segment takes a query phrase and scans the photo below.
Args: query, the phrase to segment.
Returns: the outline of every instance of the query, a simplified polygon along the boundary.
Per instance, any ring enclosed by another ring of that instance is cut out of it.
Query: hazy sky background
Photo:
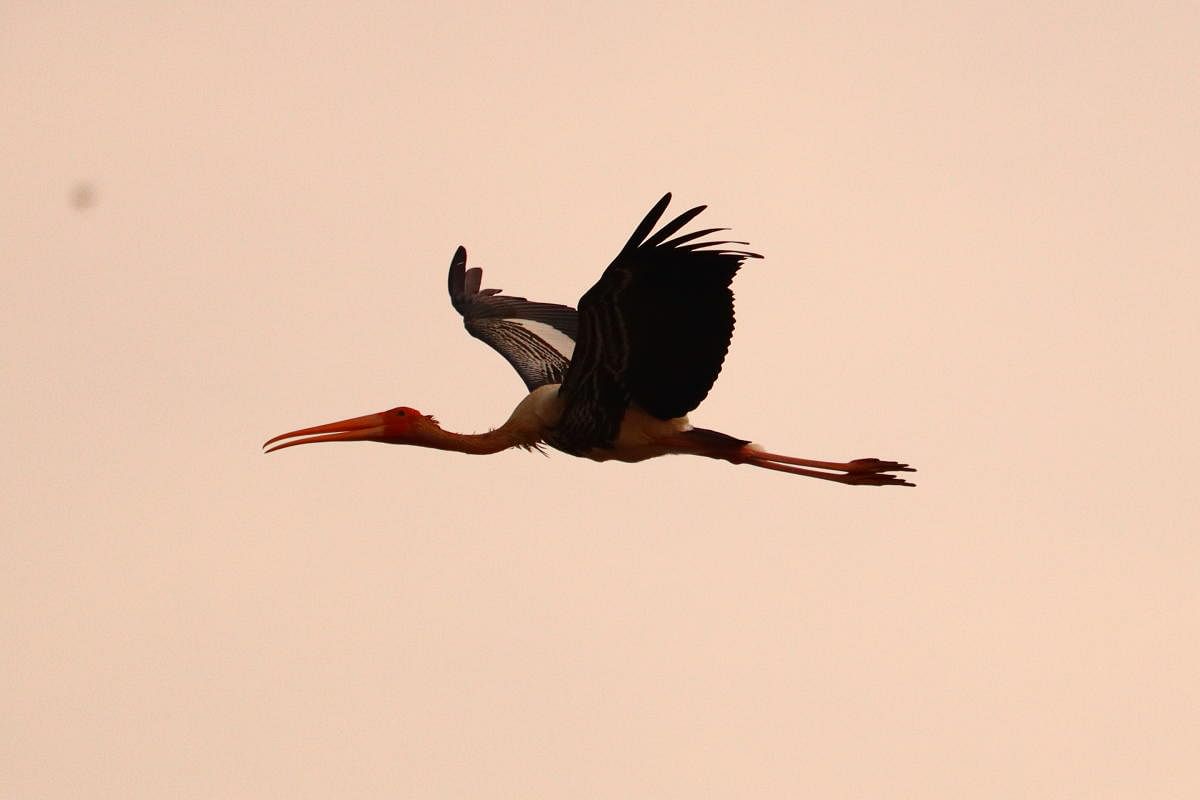
[[[1200,793],[1199,313],[1200,11],[1194,3],[918,3],[440,6],[405,4],[5,3],[0,7],[0,410],[5,421],[0,546],[0,798],[267,798],[1193,798]],[[448,428],[473,432],[501,424],[523,393],[508,364],[464,332],[445,295],[445,268],[460,243],[494,288],[571,304],[589,287],[650,205],[666,190],[765,254],[738,278],[738,330],[720,382],[693,420],[798,456],[898,458],[920,467],[916,490],[853,488],[685,457],[629,466],[515,452],[483,458],[370,444],[305,447],[263,457],[259,443],[284,430],[406,404],[437,415]]]

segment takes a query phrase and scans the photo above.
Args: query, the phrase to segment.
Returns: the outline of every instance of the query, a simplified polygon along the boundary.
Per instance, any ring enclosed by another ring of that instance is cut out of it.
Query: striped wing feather
[[[578,332],[578,318],[576,310],[566,305],[528,301],[524,298],[501,295],[497,289],[481,289],[482,271],[479,267],[466,269],[466,250],[459,246],[452,260],[448,277],[448,288],[452,304],[462,316],[466,330],[501,354],[514,368],[530,391],[542,385],[562,383],[573,353]]]

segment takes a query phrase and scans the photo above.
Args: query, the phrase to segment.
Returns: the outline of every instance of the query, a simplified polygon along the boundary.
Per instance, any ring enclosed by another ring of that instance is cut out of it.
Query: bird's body
[[[664,443],[693,429],[686,416],[662,421],[636,406],[630,406],[623,415],[618,433],[611,447],[593,447],[579,455],[597,461],[617,460],[631,463],[670,453],[670,448]],[[535,448],[545,445],[556,447],[554,433],[562,417],[566,404],[559,384],[546,384],[536,388],[520,401],[506,422],[497,429],[486,435],[494,438],[496,445],[508,439],[511,447]]]
[[[687,433],[694,430],[686,416],[661,420],[636,406],[631,406],[626,411],[613,446],[609,448],[594,447],[582,455],[597,462],[613,460],[629,463],[634,463],[663,455],[686,452],[682,447]]]
[[[651,210],[597,282],[580,300],[579,309],[502,295],[495,289],[482,289],[482,270],[466,267],[466,251],[460,247],[452,260],[448,278],[449,295],[468,332],[491,346],[514,367],[530,391],[502,426],[482,434],[459,434],[443,430],[433,418],[407,407],[283,434],[266,443],[293,439],[270,449],[321,441],[369,440],[480,454],[547,445],[566,453],[599,461],[636,462],[668,454],[697,455],[856,485],[911,485],[891,472],[912,471],[907,465],[870,458],[844,462],[815,461],[766,452],[748,441],[690,425],[688,414],[702,402],[717,378],[729,346],[734,325],[732,279],[745,260],[761,256],[725,246],[746,243],[702,240],[722,228],[674,235],[705,208],[695,207],[654,231],[671,198],[667,195]]]

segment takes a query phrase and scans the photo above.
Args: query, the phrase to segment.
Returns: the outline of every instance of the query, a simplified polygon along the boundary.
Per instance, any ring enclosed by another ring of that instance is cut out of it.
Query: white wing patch
[[[545,342],[569,361],[573,354],[575,343],[569,336],[548,324],[532,320],[512,318],[503,321],[520,326]]]

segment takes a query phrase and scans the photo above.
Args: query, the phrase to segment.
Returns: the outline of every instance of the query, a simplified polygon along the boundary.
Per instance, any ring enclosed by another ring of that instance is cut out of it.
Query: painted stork
[[[750,441],[691,425],[686,415],[700,404],[716,381],[730,343],[734,324],[732,280],[745,260],[762,257],[750,251],[729,248],[746,242],[704,240],[724,227],[675,235],[706,208],[695,207],[654,231],[672,197],[668,193],[650,210],[596,284],[580,298],[578,312],[569,306],[531,301],[481,288],[482,269],[466,267],[467,252],[460,245],[452,260],[447,281],[452,305],[462,315],[466,331],[495,349],[513,366],[530,391],[502,426],[482,434],[459,434],[444,430],[433,417],[405,407],[285,433],[266,441],[267,452],[306,443],[362,440],[411,445],[476,454],[490,454],[516,447],[532,449],[546,445],[569,454],[601,461],[635,462],[667,454],[690,454],[853,485],[914,485],[891,473],[915,471],[905,464],[871,458],[836,463],[770,453]]]

